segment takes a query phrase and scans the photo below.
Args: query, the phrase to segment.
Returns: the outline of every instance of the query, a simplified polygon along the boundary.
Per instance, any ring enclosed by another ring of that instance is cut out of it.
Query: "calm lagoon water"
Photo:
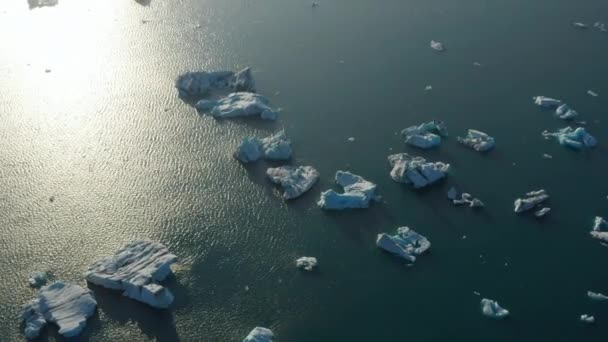
[[[267,326],[275,332],[277,341],[604,341],[608,330],[608,306],[587,300],[586,290],[608,293],[608,250],[588,236],[594,215],[608,215],[607,157],[608,33],[573,28],[572,21],[608,21],[607,1],[500,1],[326,0],[314,9],[309,1],[260,0],[94,1],[60,0],[58,7],[29,9],[26,0],[4,0],[0,5],[0,244],[0,341],[24,340],[17,316],[22,303],[34,296],[26,281],[31,270],[51,270],[55,278],[85,284],[82,275],[88,264],[138,237],[164,242],[181,260],[167,284],[177,298],[172,310],[159,311],[93,286],[100,307],[79,339],[93,341],[240,341],[255,325]],[[252,66],[259,91],[284,110],[275,124],[253,120],[219,121],[198,113],[177,97],[173,81],[182,71],[234,69]],[[285,128],[296,147],[295,163],[315,165],[323,176],[319,184],[301,199],[286,204],[264,176],[265,163],[243,168],[230,155],[243,136],[267,134]],[[543,139],[539,133],[566,125],[532,104],[534,94],[562,98],[579,111],[600,144],[594,151],[573,152]],[[332,187],[334,172],[347,169],[377,183],[384,201],[365,211],[326,213],[315,207],[320,191]],[[404,151],[453,164],[449,180],[427,191],[416,192],[389,179],[386,155]],[[375,236],[407,224],[433,241],[432,251],[410,268],[374,247]],[[396,133],[405,127],[435,118],[445,120],[452,134],[439,149],[426,152],[406,147]],[[551,215],[541,222],[511,213],[514,198],[541,186],[550,192]],[[454,141],[470,127],[485,131],[497,138],[497,149],[484,156],[466,149]],[[481,198],[488,208],[478,212],[450,206],[444,195],[452,184]],[[494,321],[481,316],[476,291],[499,302],[513,313],[508,320]],[[303,274],[294,268],[294,259],[305,254],[318,257],[321,266],[316,274]],[[428,47],[431,39],[442,41],[448,50],[440,55]],[[577,320],[582,313],[595,315],[597,324],[588,327]],[[42,340],[63,341],[52,326]],[[601,94],[596,99],[585,94],[588,88]]]

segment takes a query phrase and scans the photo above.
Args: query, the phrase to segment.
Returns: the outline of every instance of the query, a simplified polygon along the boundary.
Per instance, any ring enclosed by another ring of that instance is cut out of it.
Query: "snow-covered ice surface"
[[[438,120],[434,120],[429,122],[421,124],[417,126],[413,126],[403,129],[401,133],[405,138],[405,142],[410,145],[423,149],[428,149],[434,147],[439,146],[441,142],[441,137],[446,137],[448,134],[447,128],[444,122]]]
[[[557,117],[563,120],[572,120],[578,117],[579,113],[573,109],[568,106],[566,103],[562,104],[556,109],[555,113]]]
[[[23,306],[21,314],[21,318],[25,321],[25,336],[29,339],[36,338],[47,322],[56,324],[59,328],[59,334],[68,337],[73,337],[81,333],[85,326],[87,318],[93,315],[97,304],[90,290],[77,285],[58,281],[47,286],[42,287],[38,292],[36,298],[30,301]]]
[[[269,329],[261,327],[256,327],[247,335],[243,341],[244,342],[272,342],[273,340],[274,336],[273,332]]]
[[[366,180],[362,177],[346,171],[337,171],[335,178],[337,184],[343,187],[344,191],[342,194],[330,189],[321,193],[321,197],[317,204],[324,209],[335,210],[364,208],[368,208],[372,200],[378,200],[376,193],[377,185]]]
[[[200,72],[188,72],[179,76],[176,82],[176,87],[181,97],[201,97],[209,95],[214,91],[219,90],[227,90],[239,92],[251,92],[255,91],[255,83],[250,68],[245,68],[237,72],[230,71]]]
[[[548,108],[556,108],[562,104],[562,101],[560,100],[555,99],[543,96],[535,96],[537,97],[533,97],[534,103],[537,105],[541,107]]]
[[[267,175],[273,183],[280,185],[284,191],[282,197],[287,200],[297,198],[310,189],[319,179],[319,172],[311,166],[300,166],[296,167],[292,166],[281,166],[274,168],[268,168],[266,172]]]
[[[582,127],[574,129],[569,126],[564,128],[560,129],[556,132],[551,132],[545,131],[541,134],[547,139],[551,137],[555,137],[561,145],[569,147],[574,149],[579,150],[587,148],[591,148],[597,145],[597,140]]]
[[[305,257],[301,257],[296,260],[296,267],[300,268],[307,271],[312,271],[317,265],[317,259],[314,257],[309,257],[303,256]]]
[[[94,284],[111,289],[122,290],[124,295],[157,308],[167,308],[173,301],[174,297],[168,289],[156,283],[165,279],[171,272],[170,266],[177,260],[176,256],[170,253],[164,245],[156,242],[142,240],[138,240],[124,246],[111,256],[105,257],[93,263],[85,273],[86,280]]]
[[[416,257],[427,251],[430,248],[431,244],[429,240],[408,227],[399,227],[396,235],[391,235],[384,233],[378,234],[376,242],[377,246],[382,249],[398,256],[410,262],[415,262]]]
[[[32,9],[38,7],[50,7],[55,6],[58,4],[58,0],[28,0],[28,5],[30,9]]]
[[[228,118],[245,117],[258,116],[265,120],[277,120],[278,112],[269,106],[269,100],[265,97],[256,93],[246,92],[234,92],[218,100],[210,100],[204,99],[197,102],[195,106],[200,112],[207,112],[211,115],[217,118]]]
[[[608,242],[608,221],[607,221],[603,218],[599,216],[596,216],[594,220],[594,224],[590,234],[593,238],[606,242]]]
[[[256,138],[245,138],[234,153],[235,158],[244,163],[253,162],[263,157],[270,160],[287,160],[291,158],[292,154],[291,142],[287,137],[284,131],[281,131],[268,137],[260,139]]]
[[[462,138],[461,137],[457,137],[458,142],[479,152],[484,152],[494,148],[495,144],[495,139],[483,132],[472,129],[468,129],[466,137]]]
[[[590,324],[595,322],[595,317],[590,315],[584,314],[580,316],[580,320],[581,322]]]
[[[605,295],[600,293],[596,293],[591,291],[588,291],[587,294],[588,298],[594,301],[604,301],[608,300],[608,296]]]
[[[444,45],[440,42],[432,40],[431,39],[430,45],[431,49],[438,51],[444,51],[445,49]]]
[[[545,190],[543,189],[529,192],[522,198],[517,198],[514,203],[514,212],[519,213],[530,210],[534,208],[545,201],[550,197]]]
[[[389,163],[392,168],[390,175],[393,180],[401,183],[412,184],[416,188],[420,188],[425,187],[434,183],[445,177],[450,165],[442,162],[427,162],[424,158],[411,156],[405,153],[400,153],[387,156]]]
[[[493,318],[503,318],[509,315],[509,311],[503,308],[495,301],[488,299],[482,299],[480,304],[483,315]]]

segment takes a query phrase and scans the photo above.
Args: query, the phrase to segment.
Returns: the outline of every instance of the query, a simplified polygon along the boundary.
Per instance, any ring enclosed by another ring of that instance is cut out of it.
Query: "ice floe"
[[[545,131],[541,134],[547,139],[551,137],[556,138],[559,144],[578,150],[587,148],[591,148],[597,145],[597,140],[582,127],[574,129],[569,126],[564,128],[560,129],[556,132],[551,132]]]
[[[273,183],[280,185],[284,191],[282,197],[287,200],[297,198],[310,189],[319,179],[319,172],[311,166],[300,166],[296,167],[292,166],[280,166],[282,167],[268,168],[266,172],[267,175]]]
[[[206,96],[217,90],[226,90],[240,92],[253,92],[255,89],[255,83],[250,68],[245,68],[237,72],[230,71],[200,72],[188,72],[179,76],[176,82],[176,87],[181,97],[201,97]]]
[[[578,112],[573,109],[571,109],[566,103],[562,104],[557,108],[555,112],[558,117],[563,120],[572,120],[578,117],[579,116]]]
[[[588,298],[594,301],[604,301],[608,300],[608,296],[605,295],[600,293],[596,293],[591,291],[588,291],[587,294]]]
[[[86,324],[86,320],[94,313],[97,303],[90,290],[77,285],[59,281],[43,287],[38,292],[36,298],[30,301],[23,306],[21,314],[21,319],[25,321],[25,336],[29,339],[35,338],[40,335],[40,330],[45,326],[47,322],[56,324],[59,328],[58,333],[66,337],[72,337],[80,334]]]
[[[444,122],[439,120],[434,120],[417,126],[413,126],[403,129],[401,133],[405,138],[405,142],[408,144],[419,148],[426,149],[439,146],[441,142],[441,137],[446,137],[448,134],[447,128]]]
[[[38,288],[46,284],[48,280],[48,276],[49,276],[47,272],[42,272],[38,271],[36,272],[32,272],[29,277],[28,281],[31,287]]]
[[[196,109],[202,112],[206,112],[217,118],[228,118],[245,117],[258,116],[263,119],[268,120],[277,120],[278,112],[269,106],[269,100],[263,96],[255,93],[245,92],[235,92],[217,100],[210,100],[206,99],[200,100],[195,104]]]
[[[541,107],[548,108],[556,108],[562,104],[562,101],[560,100],[555,99],[543,96],[535,96],[537,97],[533,97],[534,103],[537,105]]]
[[[431,244],[429,240],[408,227],[399,227],[396,235],[391,235],[384,233],[378,234],[376,242],[377,246],[382,249],[398,256],[410,262],[415,262],[416,257],[428,250],[430,248]]]
[[[296,260],[296,267],[300,268],[307,271],[312,271],[317,265],[317,259],[314,257],[309,257],[303,256],[305,257],[301,257]]]
[[[166,308],[172,303],[174,298],[170,291],[157,283],[165,279],[172,272],[170,267],[177,259],[176,255],[171,254],[165,246],[157,242],[138,240],[121,247],[114,255],[97,260],[89,267],[85,274],[86,280],[92,283],[109,289],[122,290],[123,295],[157,308]]]
[[[269,329],[261,327],[256,327],[247,335],[243,341],[244,342],[272,342],[273,340],[274,336],[273,332]]]
[[[608,221],[607,221],[603,218],[599,216],[595,216],[593,227],[590,233],[590,235],[594,238],[604,242],[608,242]]]
[[[317,204],[323,209],[336,210],[362,208],[368,208],[371,201],[380,199],[376,194],[377,185],[364,179],[360,176],[344,171],[337,171],[335,178],[337,184],[343,187],[344,193],[341,194],[333,190],[328,190],[321,193],[321,197]]]
[[[416,188],[422,188],[437,182],[445,177],[450,165],[442,162],[427,162],[423,157],[411,156],[405,153],[400,153],[387,156],[389,163],[392,168],[390,175],[393,180],[401,183],[412,184]]]
[[[444,45],[440,42],[432,40],[431,39],[430,45],[431,49],[438,51],[443,51],[445,50]]]
[[[580,320],[581,322],[590,324],[595,322],[595,317],[590,315],[584,314],[580,316]]]
[[[244,163],[254,162],[263,157],[269,160],[287,160],[291,158],[292,154],[291,142],[287,137],[284,131],[281,131],[266,138],[259,139],[257,138],[245,138],[234,153],[235,158]]]
[[[482,312],[485,316],[493,318],[503,318],[509,316],[509,311],[503,308],[495,301],[489,299],[483,298],[480,303]]]
[[[514,212],[519,213],[524,212],[530,210],[534,208],[545,201],[550,197],[545,190],[541,189],[542,190],[533,191],[526,193],[525,197],[521,198],[517,198],[514,203]]]
[[[472,129],[467,130],[467,136],[463,138],[457,136],[457,141],[466,146],[475,150],[479,152],[484,152],[494,148],[495,144],[495,139],[487,134],[483,132]]]

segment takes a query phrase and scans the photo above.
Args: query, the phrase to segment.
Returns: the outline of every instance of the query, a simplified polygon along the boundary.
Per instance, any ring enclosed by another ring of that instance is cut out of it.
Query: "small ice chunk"
[[[587,90],[587,94],[593,97],[598,97],[599,95],[599,94],[591,90]]]
[[[430,85],[428,85],[425,87],[425,91],[429,91],[433,89],[434,88]]]
[[[274,336],[273,332],[269,329],[261,327],[256,327],[247,335],[243,341],[244,342],[272,342],[273,340]]]
[[[533,97],[535,104],[541,107],[548,108],[556,108],[562,104],[563,103],[559,100],[543,96],[535,96],[537,97]]]
[[[524,198],[517,198],[514,203],[515,211],[516,213],[520,213],[531,209],[535,207],[539,204],[547,200],[549,196],[544,189],[536,191],[528,192]]]
[[[481,301],[481,310],[484,315],[488,317],[494,318],[498,318],[498,319],[506,317],[509,315],[509,311],[499,306],[497,302],[489,299],[483,298]]]
[[[601,31],[602,32],[608,32],[608,29],[604,23],[600,22],[595,22],[593,26],[595,28]]]
[[[431,39],[430,46],[433,50],[439,51],[443,51],[445,50],[444,45],[440,42],[432,40]]]
[[[473,62],[473,66],[477,67],[481,67],[483,65],[481,63],[477,62]]]
[[[459,193],[455,187],[451,187],[447,194],[447,196],[449,200],[453,200],[457,199]]]
[[[410,262],[415,262],[417,256],[427,251],[431,245],[430,241],[425,237],[419,234],[408,227],[399,227],[396,235],[389,235],[385,233],[380,234],[377,236],[376,245],[380,248],[398,256]]]
[[[560,119],[567,120],[571,120],[579,116],[578,112],[572,109],[566,104],[564,103],[557,108],[555,113]]]
[[[344,193],[340,194],[333,190],[328,190],[321,193],[321,197],[317,204],[323,209],[334,210],[361,208],[368,208],[372,200],[378,200],[378,196],[376,194],[377,185],[364,179],[360,176],[351,173],[346,171],[337,171],[335,178],[336,182],[344,189]]]
[[[559,144],[578,150],[586,148],[591,148],[597,145],[597,140],[582,127],[574,129],[569,126],[564,128],[560,129],[556,132],[551,132],[545,131],[541,134],[546,138],[552,137],[556,138]]]
[[[586,315],[588,314],[584,314],[580,316],[580,321],[584,323],[591,324],[595,322],[595,320],[594,316]]]
[[[428,149],[434,147],[439,146],[441,142],[441,137],[446,137],[448,134],[447,128],[444,122],[439,120],[434,120],[427,123],[424,123],[418,126],[413,126],[403,129],[401,133],[405,138],[406,143],[413,146],[424,149]]]
[[[267,175],[273,183],[279,184],[284,189],[283,198],[287,200],[297,198],[307,191],[316,183],[319,178],[319,174],[317,170],[311,166],[301,166],[297,167],[289,166],[280,166],[282,167],[268,168],[266,172]]]
[[[35,298],[24,305],[21,314],[21,319],[25,321],[25,334],[26,338],[31,339],[36,338],[39,334],[41,330],[47,322],[54,323],[59,327],[59,334],[68,337],[79,335],[86,325],[86,320],[94,313],[97,303],[90,290],[77,285],[59,281],[50,285],[42,287]]]
[[[551,209],[552,208],[544,207],[543,208],[535,212],[534,215],[539,218],[546,216],[551,210]]]
[[[573,25],[574,26],[578,28],[585,29],[589,28],[588,27],[587,25],[581,22],[574,22]]]
[[[347,141],[352,142],[356,141],[355,140],[355,137],[349,137],[347,140]]]
[[[590,234],[592,237],[601,241],[608,242],[608,222],[603,218],[599,216],[596,216],[594,220],[594,224]]]
[[[393,180],[401,183],[412,184],[416,188],[421,188],[432,184],[446,177],[450,165],[442,162],[427,162],[423,157],[413,157],[405,153],[389,155],[388,158],[389,163],[392,168],[390,175]]]
[[[608,296],[605,295],[600,293],[596,293],[591,291],[588,291],[587,294],[588,298],[589,298],[594,301],[604,301],[608,300]]]
[[[85,277],[88,282],[110,289],[123,290],[123,295],[157,308],[167,308],[173,301],[174,297],[168,289],[155,283],[165,279],[171,272],[170,266],[177,260],[176,256],[170,253],[164,245],[156,242],[138,240],[124,246],[113,255],[99,259],[91,265],[85,273]]]
[[[548,154],[544,153],[546,154],[543,154],[543,158],[547,159],[551,159],[553,158],[552,155]]]
[[[476,198],[474,198],[469,202],[469,206],[472,208],[480,208],[485,207],[485,204],[480,200]]]
[[[200,97],[209,95],[212,91],[219,90],[230,90],[238,92],[251,92],[255,91],[255,83],[250,68],[245,68],[237,72],[229,71],[203,72],[188,72],[179,76],[176,82],[176,87],[181,97]]]
[[[46,284],[48,280],[48,273],[46,272],[42,272],[36,271],[38,272],[32,272],[28,281],[31,287],[38,288],[42,286],[47,285]]]
[[[312,271],[317,265],[317,259],[314,257],[309,257],[303,256],[305,257],[301,257],[296,260],[296,267],[308,271]]]
[[[484,152],[494,148],[495,144],[495,138],[491,137],[485,133],[474,129],[468,129],[466,138],[457,137],[458,142],[479,152]]]
[[[200,100],[195,105],[198,111],[208,112],[213,116],[217,118],[230,118],[243,117],[258,116],[263,119],[268,120],[276,120],[278,113],[268,105],[269,103],[267,98],[258,94],[247,92],[236,92],[228,95],[216,101],[206,100]]]

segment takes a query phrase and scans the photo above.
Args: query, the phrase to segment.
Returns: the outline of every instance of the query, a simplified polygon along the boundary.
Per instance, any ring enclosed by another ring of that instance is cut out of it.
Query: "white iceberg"
[[[604,301],[608,300],[608,296],[605,295],[600,293],[596,293],[591,291],[588,291],[587,294],[588,298],[589,298],[594,301]]]
[[[551,132],[545,131],[541,134],[547,139],[551,137],[556,138],[561,145],[569,147],[574,149],[579,150],[586,148],[591,148],[597,145],[597,140],[582,127],[574,129],[569,126],[555,132]]]
[[[565,103],[561,105],[556,109],[556,114],[560,119],[567,120],[572,120],[577,117],[579,116],[578,112],[572,109],[566,104]]]
[[[244,163],[253,162],[263,157],[270,160],[287,160],[291,158],[292,154],[291,142],[287,137],[284,131],[281,131],[264,139],[252,138],[245,138],[234,153],[235,158]]]
[[[542,190],[533,191],[526,193],[525,197],[521,198],[517,198],[514,203],[514,212],[519,213],[532,209],[549,198],[549,196],[545,190],[541,189]]]
[[[244,342],[272,342],[274,337],[274,336],[273,332],[269,329],[261,327],[257,327],[253,329],[243,341]]]
[[[430,45],[430,46],[433,50],[440,51],[444,51],[445,49],[442,43],[437,41],[431,40]]]
[[[406,143],[413,146],[424,149],[428,149],[434,147],[439,146],[441,142],[441,137],[446,137],[448,133],[445,123],[439,120],[434,120],[427,123],[424,123],[418,126],[413,126],[403,129],[401,133],[405,138]]]
[[[594,220],[594,224],[590,234],[593,238],[606,242],[608,242],[608,223],[604,218],[597,216],[596,216]]]
[[[562,104],[562,101],[555,99],[543,96],[535,96],[537,97],[533,97],[534,103],[539,106],[541,107],[548,108],[556,108]]]
[[[40,331],[48,322],[56,324],[59,328],[58,333],[66,337],[72,337],[81,333],[85,326],[87,318],[93,315],[97,304],[90,290],[74,284],[64,283],[59,281],[47,286],[42,287],[37,294],[36,298],[30,301],[23,306],[21,314],[21,319],[25,320],[25,334],[26,338],[31,339],[35,338],[39,335]]]
[[[541,218],[547,215],[551,210],[551,208],[545,207],[542,208],[534,213],[535,216],[539,218]]]
[[[277,111],[273,109],[269,106],[269,102],[267,98],[259,94],[247,92],[234,92],[216,101],[203,99],[197,102],[195,106],[199,111],[208,112],[213,116],[217,118],[228,118],[245,117],[258,116],[265,120],[276,120],[278,115]]]
[[[481,300],[481,310],[484,315],[488,317],[495,318],[503,318],[509,316],[509,311],[499,306],[498,302],[485,298]]]
[[[123,295],[157,308],[167,308],[173,301],[174,297],[168,289],[156,283],[165,279],[171,272],[170,266],[177,260],[176,256],[170,253],[164,245],[156,242],[138,240],[124,246],[113,255],[100,259],[92,264],[85,273],[86,281],[109,289],[122,290]]]
[[[203,72],[188,72],[179,76],[176,82],[176,87],[181,97],[200,97],[209,95],[212,91],[219,90],[225,90],[251,92],[255,91],[255,83],[249,67],[237,72],[229,71]]]
[[[296,260],[296,267],[303,269],[307,271],[312,271],[317,265],[317,259],[314,257],[309,257],[303,256],[305,257],[301,257]]]
[[[494,148],[495,144],[495,139],[483,132],[472,129],[468,129],[466,138],[457,137],[458,142],[479,152],[484,152]]]
[[[283,198],[287,200],[297,198],[310,189],[319,179],[319,174],[317,170],[311,166],[300,166],[296,167],[290,166],[280,166],[282,167],[268,168],[266,172],[267,175],[273,183],[280,185],[284,189]]]
[[[581,322],[590,324],[595,322],[595,320],[594,316],[586,315],[588,314],[584,314],[580,316],[580,320]]]
[[[377,200],[380,198],[375,194],[377,185],[364,179],[360,176],[344,171],[337,171],[335,178],[336,182],[344,188],[344,193],[340,194],[333,190],[328,190],[321,193],[321,197],[317,204],[323,209],[336,210],[362,208],[368,208],[372,200]]]
[[[425,237],[419,234],[408,227],[399,227],[396,235],[389,235],[385,233],[378,234],[376,242],[377,246],[382,249],[398,256],[412,263],[416,261],[416,257],[427,251],[431,245],[430,241]]]
[[[393,180],[401,183],[412,184],[416,188],[420,188],[425,187],[434,183],[445,177],[450,165],[442,162],[427,162],[423,157],[413,157],[405,153],[389,155],[388,158],[389,163],[392,168],[390,175]]]

